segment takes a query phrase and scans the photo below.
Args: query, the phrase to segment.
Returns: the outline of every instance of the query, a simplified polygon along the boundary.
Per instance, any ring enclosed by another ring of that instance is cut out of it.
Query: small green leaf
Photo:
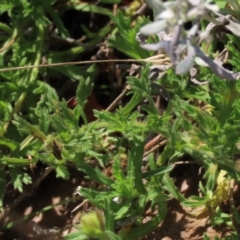
[[[60,33],[62,37],[66,38],[69,37],[69,34],[67,30],[64,26],[64,25],[60,17],[59,16],[52,7],[51,5],[46,2],[44,2],[44,7],[47,11],[53,20],[57,27],[59,32]]]
[[[98,168],[94,168],[87,164],[81,164],[79,167],[79,169],[83,171],[87,174],[89,178],[98,182],[104,184],[108,186],[110,186],[112,185],[114,181],[109,178],[102,173]]]
[[[131,142],[130,145],[132,146],[130,151],[129,152],[128,161],[129,161],[133,162],[133,166],[134,176],[133,174],[134,180],[134,185],[138,192],[144,194],[146,193],[146,190],[143,183],[141,175],[142,175],[141,173],[142,161],[144,149],[144,144],[139,141],[134,141],[136,142]]]
[[[11,182],[13,183],[14,189],[16,189],[20,192],[24,191],[23,190],[23,183],[28,184],[30,184],[32,181],[28,174],[23,172],[18,168],[15,167],[11,167],[10,166],[9,171],[11,178]]]
[[[167,166],[158,168],[158,169],[146,172],[142,174],[142,178],[149,178],[153,176],[157,176],[163,174],[167,172],[170,172],[174,167],[174,165],[169,165]]]
[[[88,240],[89,238],[84,234],[80,231],[76,231],[78,232],[74,232],[69,234],[65,236],[62,237],[66,240]],[[76,228],[78,228],[77,225]]]
[[[14,151],[19,145],[20,144],[12,140],[1,137],[0,138],[0,145],[6,146],[7,147],[12,151]]]
[[[218,165],[214,163],[206,163],[206,171],[204,175],[204,178],[207,180],[206,187],[208,190],[214,190],[214,186],[215,187],[218,174]]]
[[[163,219],[166,216],[157,215],[159,216],[157,216],[153,218],[149,221],[147,223],[141,224],[142,225],[136,227],[132,229],[131,230],[127,235],[127,239],[130,240],[135,240],[147,235],[148,234],[152,232],[159,224]]]
[[[15,120],[12,122],[16,125],[20,132],[26,133],[31,135],[36,138],[37,138],[42,141],[43,141],[47,138],[46,137],[41,131],[38,127],[32,125],[22,118],[16,115],[15,116]]]
[[[27,159],[16,158],[10,157],[2,157],[1,162],[6,163],[4,164],[9,164],[15,166],[28,165],[34,161]]]
[[[86,80],[82,78],[77,88],[76,95],[78,104],[82,106],[83,108],[87,102],[87,99],[91,93],[94,85],[93,84],[90,79],[91,78],[87,78]]]
[[[67,180],[70,178],[70,175],[68,170],[66,166],[60,165],[56,167],[56,173],[57,173],[56,177],[60,177]]]
[[[106,234],[109,238],[109,239],[114,240],[121,240],[121,238],[117,235],[115,234],[111,231],[106,230],[105,232]]]
[[[79,11],[87,12],[91,12],[93,13],[100,14],[110,16],[112,16],[112,12],[109,10],[103,7],[100,7],[96,5],[87,3],[83,3],[79,4],[74,4],[70,6]]]
[[[177,188],[174,184],[172,179],[170,178],[168,173],[165,173],[164,178],[163,176],[163,181],[164,187],[167,191],[171,193],[174,198],[181,202],[185,200],[185,199],[181,194]]]
[[[132,58],[140,59],[145,58],[147,58],[151,56],[150,52],[145,50],[139,46],[139,44],[136,40],[136,35],[143,24],[149,22],[149,20],[144,17],[138,21],[135,27],[131,27],[131,20],[129,16],[124,16],[122,12],[118,11],[117,16],[112,16],[112,18],[113,22],[117,25],[120,35],[120,37],[112,36],[112,38],[108,41],[110,47],[113,47],[124,53]]]

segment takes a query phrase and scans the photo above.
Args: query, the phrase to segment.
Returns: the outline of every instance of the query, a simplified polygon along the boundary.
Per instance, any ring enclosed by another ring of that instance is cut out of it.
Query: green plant
[[[150,64],[141,64],[140,75],[127,77],[128,99],[113,111],[102,110],[94,112],[96,120],[89,123],[84,109],[93,90],[95,77],[98,73],[98,68],[94,65],[81,67],[73,65],[60,67],[21,69],[16,71],[0,72],[1,87],[0,100],[1,107],[0,136],[0,206],[3,218],[10,210],[4,206],[5,191],[7,184],[6,175],[16,191],[24,192],[25,185],[33,183],[28,170],[40,161],[51,170],[56,171],[56,177],[67,179],[71,178],[68,167],[69,163],[84,173],[86,178],[103,188],[81,187],[77,191],[80,196],[90,202],[96,209],[80,218],[80,224],[74,224],[78,231],[63,237],[67,239],[138,239],[152,232],[163,221],[167,214],[167,199],[174,198],[184,206],[195,208],[202,207],[212,225],[226,224],[231,227],[233,240],[236,235],[236,228],[230,215],[223,212],[220,203],[229,199],[230,179],[239,180],[239,169],[233,159],[239,153],[240,108],[238,75],[215,63],[212,59],[218,52],[210,48],[208,57],[197,44],[195,24],[189,32],[182,29],[183,24],[189,20],[195,20],[197,14],[202,11],[196,23],[199,30],[204,18],[216,24],[216,19],[209,13],[209,9],[218,16],[220,9],[223,19],[227,10],[233,14],[239,13],[239,4],[235,1],[228,1],[232,9],[225,8],[220,0],[213,6],[207,1],[202,1],[201,8],[191,1],[184,1],[178,9],[179,1],[163,3],[154,1],[147,1],[158,21],[152,23],[145,17],[140,17],[133,24],[128,16],[119,11],[114,17],[107,8],[86,3],[74,4],[78,1],[70,1],[71,5],[55,6],[59,1],[50,1],[46,3],[39,1],[11,1],[0,6],[1,13],[7,13],[11,20],[11,26],[0,22],[0,30],[5,33],[0,39],[2,45],[0,63],[1,67],[40,65],[43,58],[49,63],[77,60],[79,55],[94,47],[111,33],[107,44],[135,60],[155,58],[154,51],[164,48],[168,55],[163,60],[165,66],[163,76],[150,78],[155,67]],[[105,26],[95,33],[82,25],[82,29],[87,39],[85,43],[72,46],[66,50],[58,51],[48,47],[46,36],[51,37],[47,29],[50,23],[54,23],[57,38],[66,41],[71,36],[62,21],[60,14],[69,8],[111,16],[115,27]],[[193,163],[201,165],[204,170],[204,179],[199,184],[202,196],[193,196],[186,198],[175,185],[170,174],[179,158],[186,155],[190,156]],[[73,109],[69,108],[67,101],[59,98],[59,93],[48,83],[47,78],[63,76],[77,82],[76,97],[77,104]],[[233,33],[225,33],[224,45],[230,56],[228,60],[234,70],[238,71],[239,61],[238,57],[239,37],[232,28],[232,24],[239,26],[238,21],[229,19],[230,23],[226,28]],[[146,140],[151,133],[162,136],[165,144],[157,156],[144,150]],[[162,114],[154,101],[156,91],[170,102]],[[175,27],[179,30],[174,39],[162,34],[162,41],[156,36],[148,36],[167,29],[171,32]],[[156,214],[147,222],[142,224],[147,206]],[[198,81],[192,76],[186,75],[192,68],[196,68]],[[111,165],[112,175],[105,175],[102,171],[107,165]],[[139,32],[145,36],[144,41],[139,44],[137,36]],[[146,157],[148,167],[143,173],[142,166]],[[172,19],[166,18],[165,11],[174,15]],[[194,63],[196,55],[206,62],[205,66],[199,59]],[[120,1],[101,1],[99,2],[115,4]],[[13,224],[8,223],[3,228],[10,228]],[[219,176],[223,178],[222,183],[218,183]],[[223,170],[226,176],[220,176]],[[239,217],[235,211],[235,219]],[[189,80],[195,81],[195,86]],[[54,11],[57,7],[59,14]],[[179,53],[179,47],[183,47]]]

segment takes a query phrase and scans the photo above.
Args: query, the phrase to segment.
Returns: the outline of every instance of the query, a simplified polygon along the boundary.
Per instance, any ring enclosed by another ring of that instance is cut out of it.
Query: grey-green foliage
[[[240,22],[232,16],[220,14],[220,9],[217,4],[215,4],[208,0],[204,1],[197,0],[197,1],[188,0],[180,1],[171,1],[163,2],[159,0],[148,0],[146,2],[151,9],[153,9],[154,15],[154,22],[143,26],[140,30],[140,34],[147,36],[155,34],[157,35],[160,41],[156,43],[141,43],[142,48],[152,51],[163,50],[171,58],[172,65],[175,69],[176,74],[183,74],[190,71],[194,64],[207,66],[220,78],[230,80],[235,80],[239,79],[239,73],[236,73],[229,71],[221,66],[221,63],[217,62],[206,56],[199,46],[202,41],[211,41],[210,33],[217,26],[224,26],[234,34],[239,35],[240,26]],[[201,20],[206,20],[210,22],[205,32],[201,29]],[[184,29],[184,24],[192,20],[192,27],[188,31]]]

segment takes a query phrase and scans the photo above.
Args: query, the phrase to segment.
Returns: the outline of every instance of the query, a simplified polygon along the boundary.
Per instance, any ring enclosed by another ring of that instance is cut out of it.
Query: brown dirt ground
[[[215,236],[223,237],[230,231],[225,225],[218,228],[212,228],[208,223],[208,219],[204,217],[195,218],[188,213],[194,211],[183,207],[174,199],[170,199],[168,202],[168,212],[166,217],[156,230],[147,236],[140,239],[143,240],[160,240],[203,239],[203,234],[207,233],[213,240]],[[53,171],[31,195],[25,199],[16,207],[12,213],[5,218],[5,221],[15,221],[22,218],[28,214],[41,209],[49,205],[57,203],[62,200],[71,197],[74,191],[79,185],[84,186],[88,186],[92,184],[85,180],[83,173],[71,168],[71,180],[67,181],[55,178],[55,174]],[[50,229],[56,226],[62,228],[78,220],[82,212],[92,206],[86,203],[71,216],[71,211],[82,202],[81,201],[71,202],[42,213],[32,218],[42,229]],[[198,175],[199,168],[195,165],[184,165],[185,171],[182,171],[183,166],[178,168],[175,172],[173,171],[175,182],[178,187],[185,196],[189,196],[197,193],[198,179]],[[19,240],[42,239],[62,239],[60,235],[46,234],[44,235],[35,233],[29,219],[23,222],[18,224],[4,234],[0,235],[0,239],[6,240],[15,239]],[[155,214],[148,210],[145,217],[144,222],[148,221]],[[74,231],[74,228],[70,228],[64,231],[64,234]],[[11,197],[17,197],[12,195],[9,199],[11,203]],[[234,199],[239,199],[236,195]]]

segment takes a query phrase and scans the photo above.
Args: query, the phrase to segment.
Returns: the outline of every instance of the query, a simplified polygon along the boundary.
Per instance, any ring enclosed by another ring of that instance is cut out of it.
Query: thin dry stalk
[[[160,148],[160,147],[164,146],[167,142],[167,140],[163,140],[163,141],[156,145],[148,151],[144,152],[143,158],[144,157],[145,157],[152,153],[153,152],[154,152]]]
[[[61,66],[78,65],[82,65],[98,63],[125,62],[131,63],[136,62],[143,62],[147,63],[149,62],[158,64],[162,64],[168,61],[170,59],[166,58],[160,58],[165,56],[162,54],[161,54],[159,55],[145,59],[112,59],[96,60],[82,61],[70,62],[66,62],[47,64],[33,65],[16,67],[2,68],[1,67],[0,72],[14,71],[19,70],[30,69],[37,68],[52,67]]]

